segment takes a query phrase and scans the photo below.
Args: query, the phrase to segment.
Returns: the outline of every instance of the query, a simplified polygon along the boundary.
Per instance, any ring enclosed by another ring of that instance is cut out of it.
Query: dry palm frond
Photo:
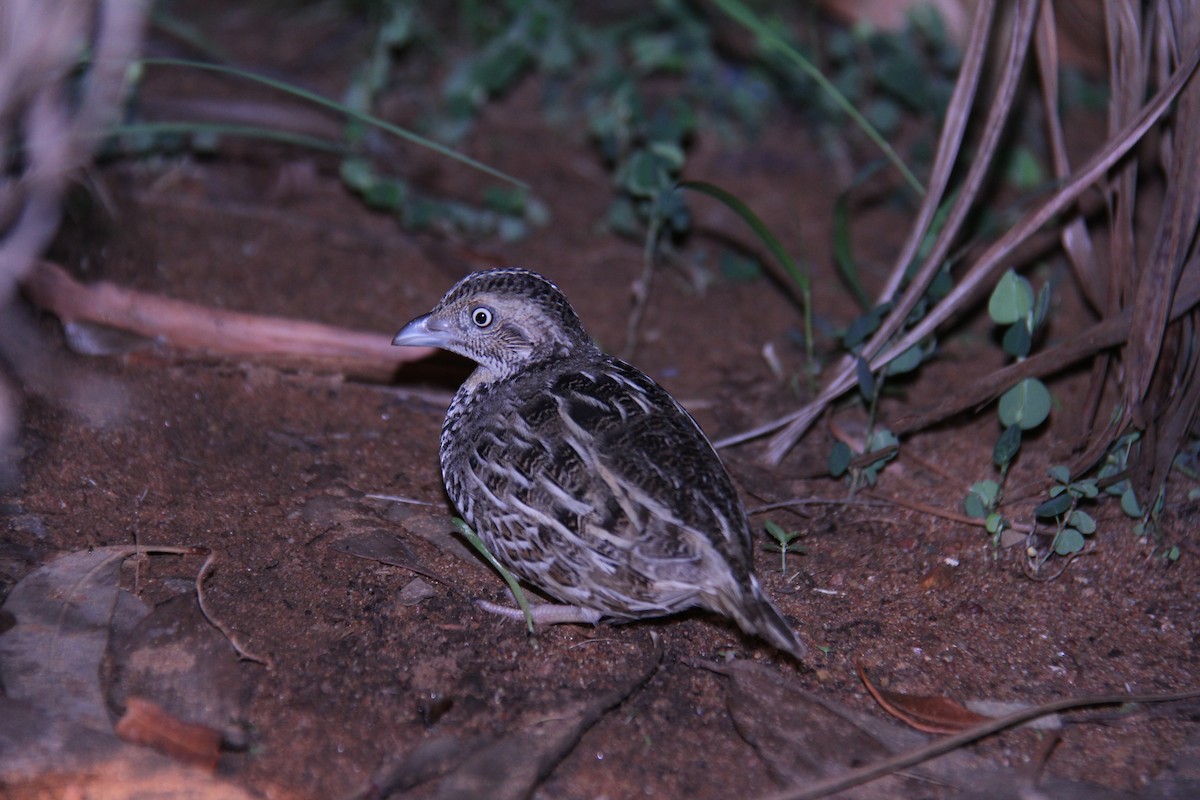
[[[929,191],[879,300],[895,304],[861,354],[877,370],[983,298],[1004,269],[1016,265],[1032,237],[1049,224],[1054,227],[1082,298],[1101,320],[1033,358],[965,384],[934,408],[909,416],[899,427],[908,432],[999,395],[1021,376],[1050,374],[1085,358],[1092,358],[1092,394],[1081,421],[1085,432],[1072,472],[1093,466],[1122,434],[1141,430],[1146,444],[1137,454],[1140,497],[1156,495],[1200,405],[1195,311],[1200,294],[1200,265],[1195,250],[1200,218],[1200,82],[1192,79],[1200,61],[1200,20],[1179,0],[1134,4],[1111,0],[1106,5],[1112,101],[1107,141],[1078,167],[1070,165],[1058,110],[1058,56],[1053,3],[1019,0],[1000,18],[990,0],[981,0],[932,170]],[[913,327],[905,329],[911,310],[926,291],[953,246],[961,244],[967,212],[977,206],[1026,61],[1033,40],[1057,188],[963,268],[953,291]],[[855,362],[840,362],[816,399],[798,411],[722,443],[729,444],[770,433],[767,460],[778,464],[818,416],[856,383]],[[950,211],[928,254],[906,284],[905,274],[938,209],[948,202]],[[979,98],[980,73],[991,46],[1005,46],[991,96]],[[1135,226],[1135,211],[1148,198],[1162,207],[1157,228],[1148,234]],[[1091,189],[1100,189],[1109,212],[1089,221],[1079,199]],[[977,145],[964,156],[963,139],[968,120],[983,115]],[[1116,397],[1116,406],[1101,416],[1101,397]],[[1158,164],[1146,157],[1149,146],[1157,147]],[[1117,380],[1120,392],[1104,394],[1104,388]],[[1097,430],[1096,419],[1114,420]],[[962,174],[955,187],[949,179]]]

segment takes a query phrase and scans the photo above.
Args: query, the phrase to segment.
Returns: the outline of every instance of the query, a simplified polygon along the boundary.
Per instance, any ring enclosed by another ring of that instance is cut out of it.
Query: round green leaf
[[[1064,465],[1056,465],[1048,468],[1048,473],[1057,483],[1066,484],[1070,482],[1070,471],[1068,467]]]
[[[1008,355],[1018,358],[1023,358],[1028,355],[1032,347],[1032,339],[1027,326],[1022,320],[1011,325],[1007,328],[1002,340],[1002,348]]]
[[[853,452],[844,442],[838,441],[834,445],[830,453],[828,464],[830,473],[834,478],[839,477],[845,473],[853,456]]]
[[[407,199],[407,185],[400,181],[389,179],[377,181],[362,190],[364,202],[371,208],[376,210],[395,211],[401,208]]]
[[[1064,493],[1039,505],[1034,511],[1035,515],[1039,517],[1056,517],[1066,512],[1071,506],[1074,500],[1069,493]]]
[[[362,192],[369,188],[375,181],[374,170],[369,160],[361,158],[348,158],[341,163],[340,172],[343,182],[354,191]]]
[[[970,488],[970,493],[978,495],[986,506],[990,507],[994,505],[999,495],[1000,487],[996,481],[988,479],[974,483]]]
[[[999,413],[1002,423],[1006,426],[1018,425],[1022,430],[1029,430],[1038,426],[1047,418],[1051,407],[1051,400],[1049,392],[1040,380],[1033,378],[1026,378],[1003,394],[999,403]]]
[[[993,321],[1000,325],[1011,325],[1025,318],[1033,310],[1034,296],[1031,286],[1027,280],[1010,269],[1000,278],[989,300],[988,311]]]
[[[1094,519],[1088,514],[1082,510],[1076,509],[1070,516],[1069,523],[1072,527],[1078,530],[1081,534],[1090,535],[1094,533],[1097,527]]]
[[[661,189],[669,185],[670,181],[663,164],[659,157],[646,150],[638,150],[630,158],[625,169],[623,185],[629,193],[637,197],[650,197],[654,195]]]
[[[982,519],[987,515],[988,511],[980,497],[976,494],[972,493],[968,493],[964,498],[963,504],[964,512],[970,517],[977,519]]]
[[[1059,556],[1064,556],[1079,552],[1084,548],[1084,539],[1082,534],[1078,531],[1072,528],[1067,528],[1059,533],[1055,542],[1055,551]]]
[[[1132,488],[1127,488],[1121,495],[1120,505],[1123,512],[1128,516],[1132,518],[1141,518],[1143,515],[1143,511]]]
[[[909,348],[889,363],[886,370],[888,375],[895,375],[910,372],[920,365],[924,354],[922,346],[918,344]]]
[[[865,340],[879,327],[883,312],[879,308],[860,316],[852,321],[843,335],[843,344],[847,349],[851,349]]]
[[[898,446],[899,442],[898,438],[888,429],[884,427],[877,427],[871,434],[868,439],[867,446],[867,452],[876,452]]]

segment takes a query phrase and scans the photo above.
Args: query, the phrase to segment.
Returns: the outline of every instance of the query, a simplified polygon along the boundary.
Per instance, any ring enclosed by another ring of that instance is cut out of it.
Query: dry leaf
[[[938,734],[956,733],[991,719],[971,711],[956,701],[939,696],[910,695],[881,689],[870,680],[864,667],[859,664],[858,673],[866,689],[886,711],[920,731]]]

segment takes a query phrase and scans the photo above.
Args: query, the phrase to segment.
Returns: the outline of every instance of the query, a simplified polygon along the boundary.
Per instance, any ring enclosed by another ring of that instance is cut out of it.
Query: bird
[[[763,590],[752,568],[752,535],[746,512],[727,470],[698,423],[666,390],[637,368],[603,351],[587,334],[579,317],[556,284],[532,270],[511,267],[472,272],[457,282],[429,312],[412,320],[393,337],[394,346],[433,346],[465,356],[477,365],[452,398],[440,433],[439,458],[448,498],[498,561],[520,579],[557,602],[533,606],[534,620],[545,624],[623,622],[671,615],[697,607],[731,619],[740,629],[801,660],[808,652]],[[522,611],[481,602],[489,610],[520,619]]]

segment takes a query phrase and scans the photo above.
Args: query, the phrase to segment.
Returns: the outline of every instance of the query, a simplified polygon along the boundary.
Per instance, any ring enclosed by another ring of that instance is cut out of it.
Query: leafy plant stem
[[[657,246],[662,227],[663,219],[660,209],[660,204],[656,202],[655,211],[651,216],[643,247],[643,269],[635,290],[634,305],[627,324],[625,344],[622,353],[625,358],[631,357],[636,347],[638,330],[649,300],[657,254]]]
[[[878,402],[881,395],[886,376],[885,371],[881,371],[877,377],[870,399],[865,439],[867,443],[866,448],[869,451],[875,427],[877,416]],[[863,474],[861,470],[855,470],[851,481],[849,494],[852,498],[860,487],[860,481]]]

